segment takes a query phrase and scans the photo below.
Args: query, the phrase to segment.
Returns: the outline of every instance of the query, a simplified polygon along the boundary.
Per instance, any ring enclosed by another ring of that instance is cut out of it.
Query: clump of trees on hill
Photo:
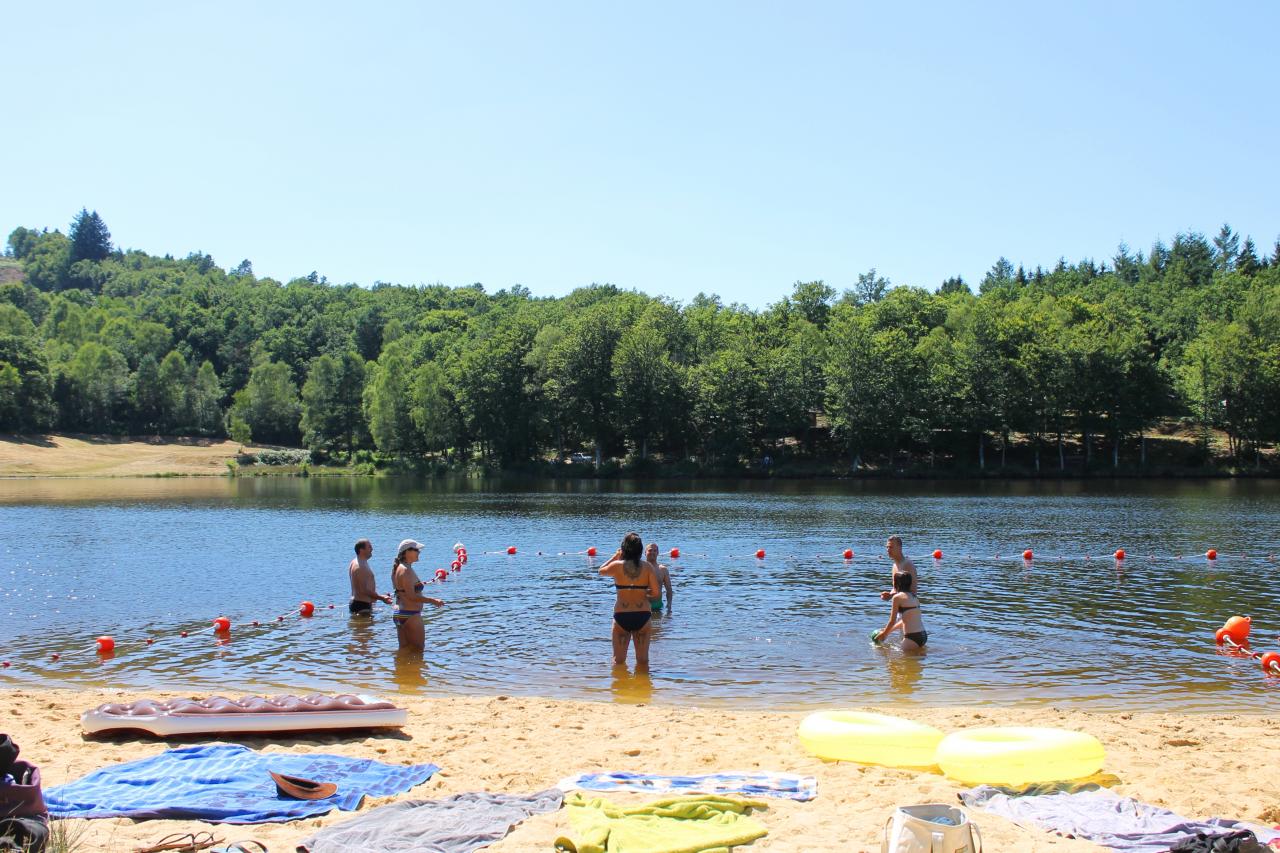
[[[1257,462],[1280,434],[1280,243],[1269,258],[1225,225],[1213,241],[1193,232],[1135,254],[1122,245],[1112,259],[1025,270],[1000,258],[973,291],[957,276],[935,291],[892,284],[873,269],[843,293],[821,282],[797,282],[789,295],[760,311],[701,294],[686,304],[607,286],[583,287],[562,298],[538,298],[520,286],[488,295],[481,287],[331,285],[314,273],[285,283],[255,276],[247,259],[227,272],[200,251],[179,259],[116,249],[102,217],[82,209],[67,233],[18,227],[8,237],[7,254],[22,276],[0,285],[0,432],[71,431],[216,436],[309,448],[336,459],[371,450],[388,460],[412,461],[434,454],[510,466],[586,447],[603,456],[680,458],[727,471],[764,456],[883,460],[901,451],[985,467],[1001,459],[1016,434],[1029,444],[1035,470],[1064,468],[1068,444],[1094,466],[1120,465],[1122,445],[1141,462],[1146,431],[1175,416],[1201,429],[1224,431],[1236,462]]]

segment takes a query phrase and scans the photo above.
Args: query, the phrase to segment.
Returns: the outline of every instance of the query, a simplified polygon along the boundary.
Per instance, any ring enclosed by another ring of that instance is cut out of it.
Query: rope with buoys
[[[1252,650],[1248,642],[1251,629],[1251,616],[1233,616],[1226,620],[1223,626],[1215,632],[1215,641],[1220,648],[1225,647],[1228,654],[1237,657],[1247,657],[1259,661],[1263,674],[1280,676],[1280,653],[1274,651],[1261,653]]]
[[[102,635],[95,638],[93,646],[50,653],[49,660],[56,663],[67,658],[83,654],[95,654],[103,659],[113,658],[121,645],[113,635]],[[308,620],[316,615],[318,607],[313,601],[303,600],[297,607],[268,620],[253,619],[247,625],[256,628],[283,622],[289,617],[294,615]],[[221,645],[230,641],[232,623],[229,617],[220,615],[211,620],[210,629]],[[451,570],[458,573],[467,561],[467,551],[461,543],[457,543],[454,550],[455,558],[451,565]],[[148,646],[155,645],[156,637],[148,635],[125,637],[126,642]],[[439,568],[428,583],[441,583],[447,580],[449,572]],[[0,669],[13,669],[13,660],[2,660],[0,664]],[[179,638],[188,638],[192,632],[185,629],[178,632]],[[325,606],[324,610],[337,610],[337,605],[330,603]]]

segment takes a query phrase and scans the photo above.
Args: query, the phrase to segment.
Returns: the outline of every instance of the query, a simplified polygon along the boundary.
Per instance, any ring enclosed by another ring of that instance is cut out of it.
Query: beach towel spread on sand
[[[403,801],[373,809],[367,813],[320,831],[300,843],[296,849],[305,853],[347,853],[352,850],[367,853],[392,853],[396,851],[423,851],[427,853],[468,853],[502,838],[528,816],[558,810],[562,802],[562,792],[554,788],[535,794],[520,796],[485,793],[465,793],[438,800]]]
[[[566,853],[726,853],[732,846],[747,844],[768,834],[764,825],[747,814],[767,807],[763,801],[713,796],[695,796],[666,799],[631,807],[621,807],[603,798],[587,799],[582,793],[570,793],[564,800],[575,838],[561,837],[555,841],[556,850]]]
[[[60,818],[101,818],[110,817],[183,819],[235,824],[278,822],[322,814],[334,809],[355,810],[364,796],[388,796],[401,793],[429,779],[439,768],[432,764],[404,766],[326,754],[259,753],[239,744],[193,746],[169,750],[159,755],[97,770],[71,783],[44,791],[50,814]],[[279,796],[269,771],[337,785],[337,794],[321,800],[298,800]]]
[[[744,794],[750,796],[763,796],[805,801],[815,798],[817,794],[816,778],[783,773],[727,771],[723,773],[706,775],[680,776],[625,772],[599,773],[584,773],[569,777],[557,784],[561,790],[581,789],[604,792],[621,790],[660,793]]]
[[[1064,790],[1041,794],[1024,795],[991,786],[980,786],[959,795],[965,805],[995,813],[1020,823],[1027,823],[1065,836],[1085,839],[1128,853],[1164,853],[1180,842],[1199,833],[1218,834],[1240,829],[1251,830],[1264,845],[1280,837],[1280,832],[1239,821],[1215,818],[1205,821],[1193,821],[1167,810],[1117,795],[1103,788],[1088,786],[1074,791]]]

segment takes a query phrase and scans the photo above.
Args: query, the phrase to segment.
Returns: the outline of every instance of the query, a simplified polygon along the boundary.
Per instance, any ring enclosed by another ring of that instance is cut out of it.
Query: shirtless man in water
[[[896,575],[900,573],[908,574],[912,577],[911,591],[918,595],[919,589],[919,581],[915,564],[903,553],[901,536],[893,535],[886,540],[886,552],[893,564],[892,574]],[[894,596],[895,592],[891,583],[891,589],[881,592],[880,596],[882,600],[888,600]]]
[[[351,589],[351,600],[349,604],[350,615],[372,615],[373,602],[376,600],[391,605],[391,596],[377,593],[375,575],[368,561],[374,551],[369,539],[359,539],[354,546],[356,557],[349,564],[348,570]]]

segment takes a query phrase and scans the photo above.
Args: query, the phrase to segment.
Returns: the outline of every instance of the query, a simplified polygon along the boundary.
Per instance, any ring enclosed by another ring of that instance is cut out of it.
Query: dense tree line
[[[180,259],[117,249],[97,212],[80,211],[68,232],[16,228],[8,238],[7,254],[22,276],[0,285],[0,431],[130,432],[212,436],[307,447],[334,459],[374,450],[383,459],[413,461],[428,455],[512,465],[584,448],[601,457],[682,459],[725,470],[768,456],[831,456],[871,462],[902,452],[992,466],[1017,435],[1030,442],[1036,470],[1064,467],[1068,444],[1095,466],[1142,462],[1145,433],[1173,417],[1227,435],[1236,461],[1257,461],[1280,430],[1280,244],[1270,258],[1225,226],[1214,240],[1192,232],[1135,254],[1123,245],[1112,259],[1025,270],[1001,258],[973,291],[957,276],[932,290],[897,286],[871,270],[843,293],[821,282],[800,282],[781,300],[759,311],[701,294],[686,305],[608,286],[583,287],[562,298],[538,298],[519,287],[489,295],[480,287],[331,285],[316,274],[284,283],[255,276],[248,260],[226,272],[199,251]]]

